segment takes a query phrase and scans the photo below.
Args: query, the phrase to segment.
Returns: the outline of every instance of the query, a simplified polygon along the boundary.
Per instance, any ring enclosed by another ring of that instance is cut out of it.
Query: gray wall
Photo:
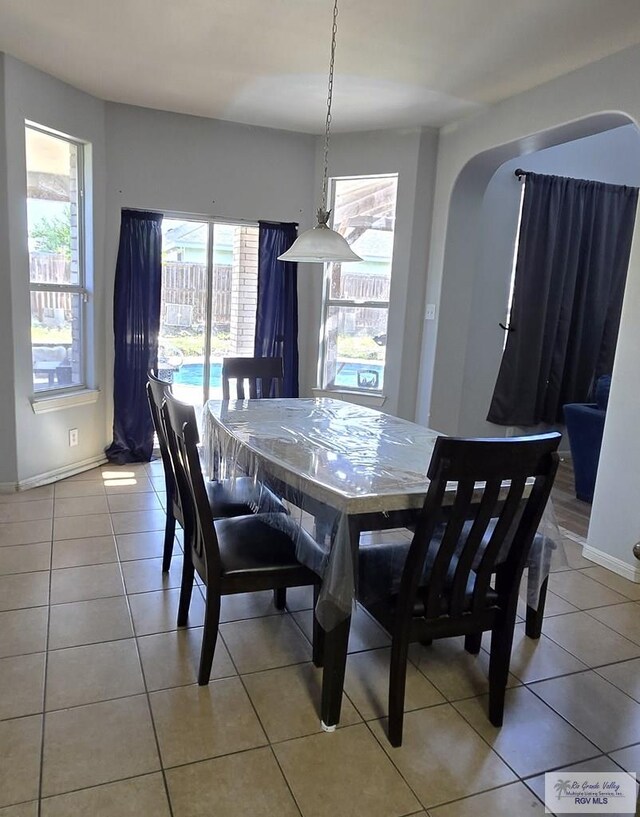
[[[112,301],[121,209],[128,207],[206,215],[229,219],[298,221],[301,231],[312,224],[314,208],[313,196],[315,144],[314,136],[242,125],[109,103],[106,108],[107,152],[106,288],[107,307]],[[299,273],[300,331],[300,359],[304,362],[308,356],[309,333],[305,331],[310,310],[308,281],[301,266]],[[108,321],[106,331],[108,386],[109,393],[113,364],[113,343],[112,322]],[[313,384],[305,368],[301,366],[301,390],[306,394]],[[106,435],[111,433],[111,420],[108,416]]]
[[[502,355],[503,333],[498,324],[505,321],[521,190],[521,184],[514,175],[514,170],[521,165],[524,169],[541,173],[592,179],[608,183],[640,186],[640,133],[634,125],[626,126],[573,141],[511,160],[498,169],[487,186],[482,205],[481,224],[481,239],[477,252],[477,265],[472,272],[473,304],[467,324],[466,347],[458,432],[467,435],[503,436],[505,428],[485,421]]]
[[[88,327],[97,340],[104,336],[105,303],[103,294],[105,153],[104,146],[104,103],[10,57],[5,55],[5,119],[6,151],[0,151],[7,162],[8,240],[12,319],[11,338],[4,338],[2,364],[9,356],[13,358],[13,378],[10,370],[2,373],[3,390],[12,393],[17,445],[17,462],[5,476],[5,483],[23,481],[101,455],[104,443],[105,392],[95,404],[37,415],[33,413],[31,405],[32,383],[30,333],[29,275],[26,207],[25,120],[29,120],[91,143],[90,159],[93,188],[87,191],[87,200],[92,202],[88,214],[87,267],[94,324]],[[104,356],[101,342],[95,342],[93,356],[89,361],[89,385],[98,387],[104,384]],[[79,447],[71,449],[68,444],[68,431],[71,427],[79,429]],[[4,320],[2,334],[6,334]]]
[[[383,411],[414,420],[417,391],[417,374],[420,354],[426,275],[437,151],[437,131],[430,128],[409,129],[342,134],[331,137],[329,171],[332,176],[398,173],[398,184],[395,235],[387,339]],[[322,291],[322,269],[318,265],[300,266],[299,277],[307,275],[313,288],[313,299],[309,325],[314,327],[315,342],[310,348],[305,368],[311,373],[317,370]],[[319,139],[316,161],[316,193],[319,202],[322,173],[322,143]],[[347,398],[354,402],[371,403],[369,396],[351,395]]]
[[[0,299],[0,347],[3,351],[0,357],[0,420],[0,483],[14,484],[16,480],[16,444],[14,403],[12,386],[14,378],[12,349],[13,345],[11,303],[11,280],[9,242],[7,171],[8,166],[6,153],[4,55],[0,53],[0,280],[3,295]]]

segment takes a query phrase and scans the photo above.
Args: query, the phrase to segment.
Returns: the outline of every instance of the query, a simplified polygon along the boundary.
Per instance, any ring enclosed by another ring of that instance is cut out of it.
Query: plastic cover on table
[[[328,631],[350,615],[357,593],[349,528],[349,515],[367,513],[377,520],[375,529],[390,527],[384,522],[390,511],[407,511],[409,516],[422,506],[428,486],[427,471],[438,432],[389,415],[346,402],[324,399],[281,399],[277,400],[209,401],[203,409],[203,464],[210,478],[234,481],[238,476],[250,476],[255,486],[255,510],[266,511],[264,485],[284,499],[290,511],[289,518],[269,513],[268,524],[290,528],[293,520],[298,526],[295,556],[323,580],[315,615],[323,628]],[[540,588],[553,564],[565,558],[561,538],[550,502],[539,528],[537,557],[532,558],[528,579],[527,603],[536,609]],[[372,535],[408,544],[408,531],[387,531]]]

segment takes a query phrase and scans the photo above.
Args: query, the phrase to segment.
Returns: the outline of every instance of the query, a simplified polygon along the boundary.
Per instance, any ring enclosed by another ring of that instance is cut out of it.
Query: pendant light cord
[[[302,233],[287,251],[278,256],[278,260],[299,263],[332,263],[363,261],[350,247],[346,239],[338,232],[328,227],[330,213],[327,209],[328,187],[328,159],[331,119],[337,27],[338,0],[334,0],[330,63],[329,68],[324,149],[324,161],[321,205],[317,212],[317,224],[312,228]]]
[[[328,181],[328,162],[332,103],[334,70],[337,28],[338,6],[338,0],[334,1],[331,49],[328,82],[327,105],[327,109],[325,129],[324,152],[324,160],[322,190],[322,204],[321,208],[325,214],[327,211]]]

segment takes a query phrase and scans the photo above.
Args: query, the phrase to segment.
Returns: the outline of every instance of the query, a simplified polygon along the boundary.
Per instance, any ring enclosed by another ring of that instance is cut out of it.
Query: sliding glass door
[[[164,217],[163,222],[163,279],[158,369],[161,377],[173,383],[173,391],[179,399],[197,406],[211,398],[221,397],[220,369],[223,356],[253,356],[254,350],[255,318],[257,294],[258,229],[256,225]]]

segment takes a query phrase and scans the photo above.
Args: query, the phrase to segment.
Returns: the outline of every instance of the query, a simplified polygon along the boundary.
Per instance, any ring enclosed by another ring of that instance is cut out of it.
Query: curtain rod
[[[136,212],[147,212],[151,213],[175,220],[184,220],[195,221],[199,220],[206,221],[216,221],[221,223],[238,224],[245,224],[253,226],[258,226],[259,222],[270,224],[293,223],[296,227],[300,226],[298,222],[284,222],[262,219],[252,220],[239,218],[219,217],[210,214],[182,213],[175,211],[165,211],[152,208],[141,208],[121,206],[121,210],[128,210]]]
[[[517,168],[514,172],[514,174],[518,179],[520,181],[528,175],[528,172],[520,168]]]

